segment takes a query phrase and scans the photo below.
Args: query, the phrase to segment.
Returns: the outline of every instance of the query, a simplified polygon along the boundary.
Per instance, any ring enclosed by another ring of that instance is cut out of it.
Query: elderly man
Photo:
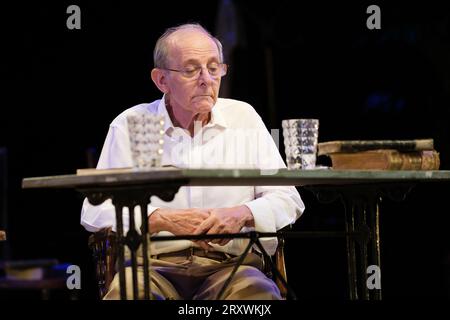
[[[236,100],[218,98],[221,79],[227,72],[227,66],[223,62],[221,43],[202,27],[196,24],[188,24],[166,30],[157,42],[154,51],[154,68],[151,73],[152,80],[163,94],[162,99],[148,104],[141,104],[124,111],[111,123],[97,168],[109,168],[132,167],[126,116],[147,113],[159,114],[165,117],[164,153],[163,164],[179,167],[240,168],[257,168],[267,170],[285,168],[284,163],[272,138],[258,115],[250,105]],[[295,222],[304,210],[304,205],[295,187],[181,187],[173,201],[169,202],[153,197],[148,209],[149,233],[161,235],[211,234],[237,233],[252,230],[263,232],[273,232]],[[218,239],[210,241],[168,241],[151,243],[150,250],[152,268],[150,272],[152,295],[157,298],[166,299],[214,299],[229,275],[238,255],[242,253],[248,243],[248,239]],[[237,271],[224,294],[224,299],[280,299],[280,293],[273,281],[265,276],[261,269],[261,259],[255,250]],[[92,206],[85,200],[82,211],[81,222],[86,229],[93,232],[105,227],[114,226],[114,208],[110,200],[99,206]],[[104,298],[116,300],[119,296],[119,284],[117,274]],[[262,239],[262,243],[269,253],[275,253],[276,239]],[[127,270],[128,284],[131,283],[129,270]]]

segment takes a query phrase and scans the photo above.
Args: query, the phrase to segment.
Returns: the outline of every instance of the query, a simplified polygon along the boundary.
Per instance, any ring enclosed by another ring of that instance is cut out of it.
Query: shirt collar
[[[163,96],[159,103],[157,111],[157,114],[162,115],[163,115],[165,119],[164,124],[164,131],[165,133],[170,135],[170,134],[174,129],[174,127],[170,117],[167,110],[165,103],[165,96]]]
[[[225,128],[228,126],[222,114],[217,105],[221,102],[218,100],[211,110],[211,120],[207,123],[205,127],[210,127],[219,126]],[[165,104],[165,96],[164,94],[159,103],[157,111],[158,114],[164,115],[165,119],[164,126],[164,130],[166,134],[170,135],[173,131],[175,129],[172,121],[168,113],[167,108]]]

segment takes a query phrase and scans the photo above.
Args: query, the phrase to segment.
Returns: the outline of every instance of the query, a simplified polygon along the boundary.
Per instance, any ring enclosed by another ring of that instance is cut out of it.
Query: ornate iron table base
[[[340,200],[344,206],[345,216],[345,232],[347,251],[348,285],[349,291],[349,299],[354,300],[358,299],[369,300],[381,300],[382,296],[381,286],[377,287],[372,287],[368,285],[368,274],[370,270],[374,270],[374,276],[379,278],[375,281],[381,284],[381,278],[380,225],[379,221],[380,217],[380,204],[383,198],[389,198],[396,201],[403,201],[415,184],[378,184],[356,185],[310,186],[304,188],[312,191],[320,203],[329,203]]]

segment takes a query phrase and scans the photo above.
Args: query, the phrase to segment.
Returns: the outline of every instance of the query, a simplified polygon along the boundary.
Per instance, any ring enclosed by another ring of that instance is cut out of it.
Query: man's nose
[[[208,85],[210,85],[213,81],[214,80],[212,76],[210,74],[208,68],[204,67],[202,67],[202,68],[199,75],[199,80],[200,84],[204,83]]]

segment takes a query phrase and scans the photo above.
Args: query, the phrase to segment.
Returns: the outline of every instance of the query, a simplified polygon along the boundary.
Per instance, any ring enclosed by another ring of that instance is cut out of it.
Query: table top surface
[[[150,185],[171,184],[197,186],[222,186],[257,185],[293,185],[297,186],[314,185],[326,185],[383,183],[408,182],[450,182],[450,170],[420,171],[351,170],[316,169],[312,170],[292,170],[282,169],[275,171],[263,171],[256,169],[190,169],[160,168],[143,171],[137,171],[132,169],[112,170],[99,170],[81,174],[64,175],[28,178],[24,178],[22,182],[22,188],[26,189],[37,188],[82,188]]]

